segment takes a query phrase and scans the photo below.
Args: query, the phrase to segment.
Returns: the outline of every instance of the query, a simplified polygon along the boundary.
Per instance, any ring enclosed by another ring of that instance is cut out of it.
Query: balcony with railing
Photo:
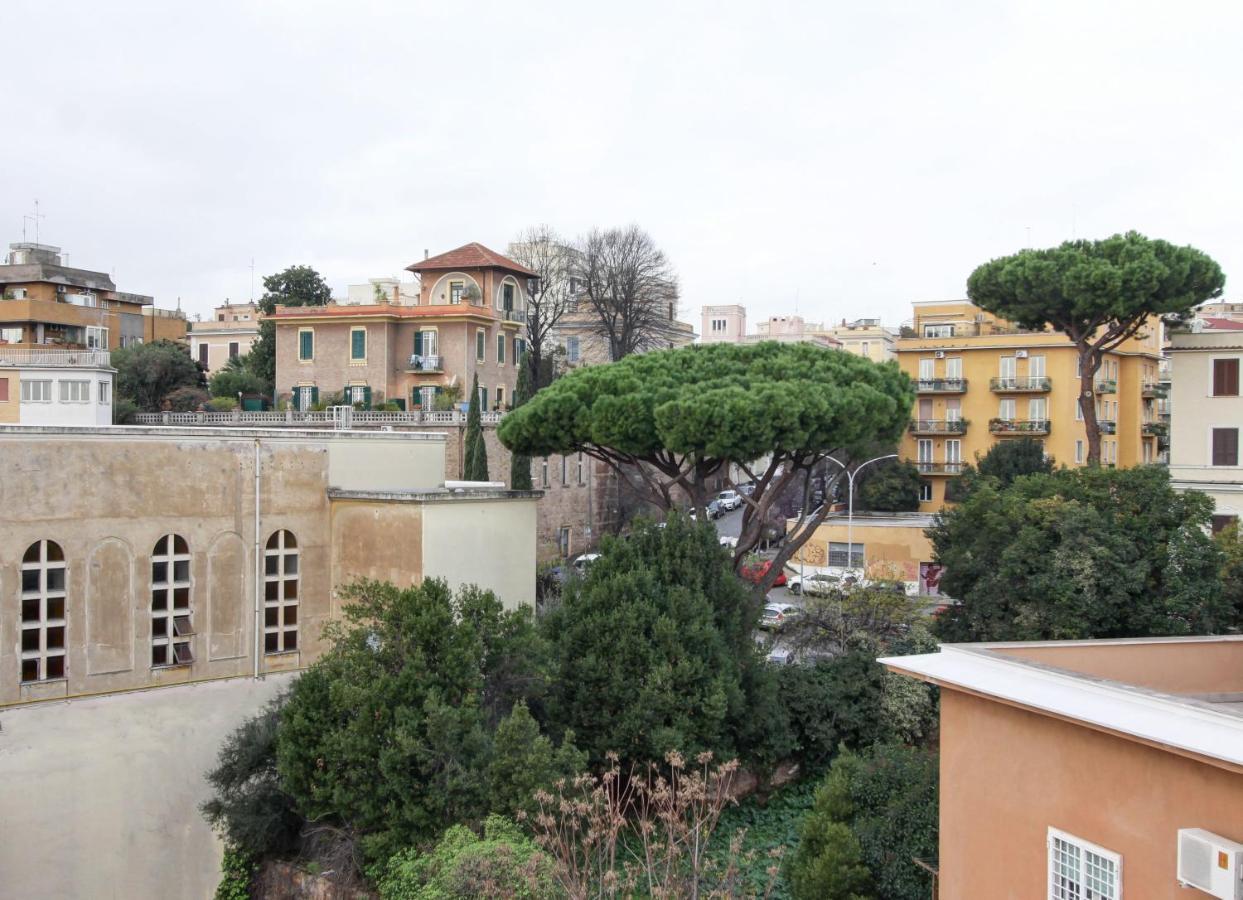
[[[990,433],[994,435],[1007,436],[1034,436],[1047,435],[1050,430],[1050,421],[1046,419],[1014,419],[994,418],[989,421]]]
[[[66,368],[110,368],[110,352],[105,350],[69,349],[43,349],[39,347],[13,347],[0,344],[0,366]]]
[[[935,476],[956,476],[961,474],[963,469],[963,463],[959,462],[932,462],[918,461],[916,466],[920,474]]]
[[[990,389],[995,392],[1002,393],[1034,393],[1047,392],[1051,390],[1051,378],[1043,376],[1003,376],[990,379]]]
[[[1141,389],[1143,399],[1162,399],[1168,397],[1169,388],[1169,384],[1157,382],[1143,382]]]
[[[407,372],[439,372],[443,371],[443,358],[438,355],[414,354],[409,357],[407,369]]]
[[[498,312],[504,322],[525,323],[527,320],[527,315],[524,310],[512,309],[503,309]]]
[[[1095,382],[1094,391],[1098,394],[1113,394],[1117,393],[1117,381],[1114,379],[1100,379]]]
[[[965,433],[968,421],[964,419],[947,420],[929,419],[914,419],[909,424],[908,430],[911,434],[920,435],[955,435]]]
[[[1098,426],[1101,433],[1112,435],[1117,433],[1117,425],[1116,420],[1102,419],[1098,419]]]
[[[1155,421],[1151,422],[1143,422],[1141,428],[1142,434],[1146,436],[1154,436],[1163,437],[1168,434],[1168,424],[1160,421]]]
[[[967,388],[967,380],[959,378],[935,378],[933,379],[919,379],[917,383],[917,393],[964,393]]]

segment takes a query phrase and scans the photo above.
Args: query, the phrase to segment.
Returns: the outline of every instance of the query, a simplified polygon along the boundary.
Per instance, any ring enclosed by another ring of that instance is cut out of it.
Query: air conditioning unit
[[[1028,351],[1024,350],[1016,350],[1015,355],[1016,358],[1021,359],[1028,358]]]
[[[934,357],[937,359],[945,359],[945,352],[939,350],[934,352]]]
[[[1189,828],[1178,831],[1177,878],[1181,885],[1193,887],[1213,897],[1223,900],[1243,900],[1243,845],[1199,828]]]

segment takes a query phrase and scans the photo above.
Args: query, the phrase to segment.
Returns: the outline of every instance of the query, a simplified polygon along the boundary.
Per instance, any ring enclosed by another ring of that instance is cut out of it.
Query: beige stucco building
[[[869,579],[903,581],[909,594],[936,596],[940,594],[941,565],[935,561],[932,545],[926,532],[934,523],[934,516],[920,513],[856,513],[851,521],[843,512],[829,517],[816,530],[787,565],[798,572],[826,571],[837,574],[847,569],[860,571]]]
[[[72,426],[108,425],[112,424],[115,369],[111,368],[109,351],[70,350],[47,348],[23,348],[0,344],[0,424],[26,424]]]
[[[746,333],[746,308],[741,305],[702,306],[703,332],[701,343],[751,343],[767,340],[786,342],[805,342],[853,353],[878,362],[882,362],[895,358],[896,333],[881,324],[879,319],[866,318],[849,321],[843,319],[839,325],[808,322],[802,315],[792,314],[770,316],[756,324],[754,333]]]
[[[1243,424],[1243,397],[1240,393],[1240,369],[1243,364],[1243,323],[1235,330],[1211,330],[1171,333],[1168,350],[1171,372],[1170,456],[1169,469],[1172,482],[1178,489],[1203,491],[1212,497],[1216,505],[1213,526],[1215,531],[1238,519],[1243,513],[1243,464],[1239,452],[1239,434]]]
[[[494,590],[507,606],[534,602],[537,492],[511,492],[499,487],[445,488],[443,434],[255,429],[126,427],[71,429],[3,425],[0,429],[0,508],[6,509],[0,553],[0,596],[9,597],[10,616],[0,616],[0,705],[285,671],[306,666],[322,652],[321,627],[340,612],[337,588],[363,576],[409,586],[431,576]]]
[[[216,307],[209,320],[190,323],[188,337],[192,357],[199,362],[209,374],[213,374],[225,365],[229,359],[246,355],[259,335],[259,325],[262,318],[257,306],[253,301],[235,304],[227,302],[223,305]]]
[[[937,653],[880,660],[893,671],[941,686],[939,856],[941,898],[1069,898],[1166,900],[1239,894],[1202,892],[1189,885],[1216,883],[1243,888],[1243,636],[945,645]]]

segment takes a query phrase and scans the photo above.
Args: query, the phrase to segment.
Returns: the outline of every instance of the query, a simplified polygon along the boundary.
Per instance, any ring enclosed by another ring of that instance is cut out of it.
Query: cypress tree
[[[512,453],[511,459],[510,487],[514,490],[531,490],[533,486],[531,475],[531,457],[517,453]],[[519,363],[519,373],[513,399],[512,408],[517,409],[533,396],[531,369],[525,353]]]
[[[464,479],[470,481],[489,481],[487,456],[482,427],[477,372],[473,380],[467,420],[467,427],[465,439],[465,462]]]

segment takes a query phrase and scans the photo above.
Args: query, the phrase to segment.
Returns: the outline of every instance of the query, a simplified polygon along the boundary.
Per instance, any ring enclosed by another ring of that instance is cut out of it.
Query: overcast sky
[[[517,229],[545,221],[571,237],[590,226],[639,223],[667,250],[681,278],[684,313],[698,326],[701,304],[743,302],[752,321],[797,310],[811,321],[878,315],[893,325],[910,317],[910,301],[960,297],[974,265],[1025,246],[1137,230],[1208,251],[1230,275],[1243,269],[1243,72],[1238,64],[1243,2],[1003,2],[614,3],[230,2],[5,2],[0,195],[5,241],[16,241],[38,198],[41,239],[69,251],[71,265],[113,271],[119,289],[155,295],[158,304],[203,313],[226,297],[244,300],[263,275],[299,262],[317,267],[337,291],[473,240],[502,251]]]

